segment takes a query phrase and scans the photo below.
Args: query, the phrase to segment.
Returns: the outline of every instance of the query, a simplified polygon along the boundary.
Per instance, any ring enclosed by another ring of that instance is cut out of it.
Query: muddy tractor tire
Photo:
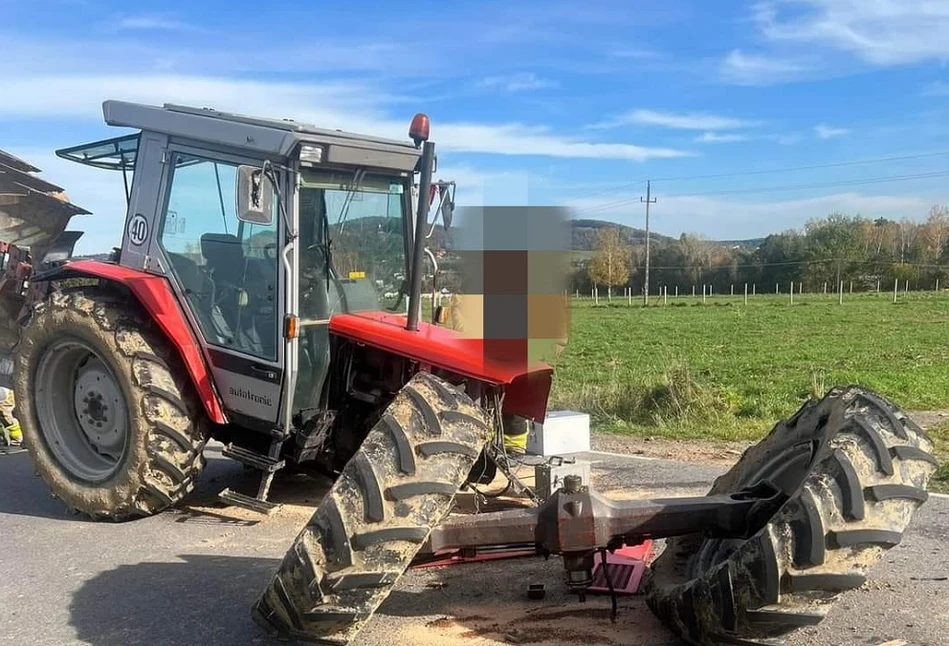
[[[14,392],[25,441],[36,470],[57,498],[74,511],[98,520],[122,521],[152,515],[174,505],[192,491],[195,478],[204,465],[203,450],[208,436],[204,413],[180,359],[156,326],[131,300],[91,288],[56,291],[36,306],[14,350],[15,371]]]
[[[648,605],[668,627],[690,644],[704,646],[731,644],[780,644],[794,630],[820,623],[842,593],[863,586],[869,571],[888,550],[899,543],[917,508],[927,499],[926,485],[936,468],[932,444],[923,431],[892,403],[866,389],[850,387],[833,389],[823,400],[807,402],[792,418],[777,425],[763,441],[747,450],[735,466],[715,482],[709,494],[723,494],[768,479],[791,497],[769,524],[749,540],[717,539],[693,535],[671,538],[643,580]]]
[[[493,433],[482,409],[458,389],[427,373],[417,373],[396,396],[293,543],[274,577],[251,611],[255,621],[271,635],[306,642],[347,644],[360,631],[405,572],[433,529],[449,512],[456,494]]]

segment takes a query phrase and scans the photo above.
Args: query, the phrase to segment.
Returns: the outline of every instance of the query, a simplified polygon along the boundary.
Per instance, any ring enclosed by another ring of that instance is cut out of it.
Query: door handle
[[[273,380],[277,378],[277,372],[271,368],[252,364],[250,367],[251,372],[255,373],[255,374],[264,376],[268,379]]]

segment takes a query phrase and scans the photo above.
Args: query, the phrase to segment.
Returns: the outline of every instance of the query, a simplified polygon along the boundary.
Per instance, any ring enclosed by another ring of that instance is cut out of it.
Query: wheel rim
[[[811,442],[803,442],[792,446],[772,457],[739,483],[739,487],[749,487],[766,480],[788,495],[793,496],[801,487],[813,468],[816,448]],[[703,542],[693,562],[692,569],[692,576],[698,576],[725,561],[748,540],[745,539],[708,539]]]
[[[118,471],[128,448],[129,415],[124,396],[117,379],[108,365],[90,345],[77,339],[64,339],[52,343],[44,352],[38,364],[34,380],[34,397],[40,434],[55,459],[73,478],[92,483],[106,481]]]

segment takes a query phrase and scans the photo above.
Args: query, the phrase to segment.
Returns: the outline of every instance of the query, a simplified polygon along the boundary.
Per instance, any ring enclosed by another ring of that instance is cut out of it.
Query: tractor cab
[[[414,142],[383,139],[319,128],[287,120],[266,119],[173,105],[159,107],[106,100],[103,111],[109,125],[138,128],[140,132],[56,151],[61,158],[122,173],[128,206],[124,238],[113,259],[117,264],[168,277],[202,340],[227,413],[282,427],[305,422],[306,412],[322,408],[330,360],[329,323],[333,315],[375,312],[417,324],[420,299],[410,293],[416,213],[417,174],[429,184],[435,155],[424,170],[422,143],[428,139],[428,118],[418,114],[409,129]],[[287,397],[283,387],[295,371],[294,396]],[[452,214],[447,209],[440,211],[448,223]]]
[[[544,419],[553,369],[487,358],[484,342],[420,320],[425,256],[437,272],[428,241],[435,227],[428,214],[438,192],[443,196],[435,217],[448,228],[454,201],[446,195],[450,182],[431,182],[436,163],[428,116],[416,114],[403,141],[319,128],[285,119],[269,119],[176,105],[155,106],[109,100],[102,103],[105,123],[135,132],[57,151],[63,159],[122,174],[127,208],[121,242],[108,260],[61,258],[30,280],[45,289],[27,302],[20,338],[46,334],[59,306],[70,309],[73,329],[106,325],[115,343],[100,347],[101,329],[73,342],[44,337],[18,346],[14,379],[19,398],[29,402],[28,425],[48,436],[55,467],[73,479],[105,478],[131,473],[121,448],[129,439],[133,404],[122,400],[127,390],[120,370],[131,370],[137,383],[170,372],[143,397],[164,399],[167,419],[184,412],[168,450],[212,437],[226,444],[223,454],[262,472],[256,497],[223,490],[221,500],[259,510],[272,509],[267,497],[274,473],[286,466],[312,462],[322,473],[336,473],[354,456],[370,430],[417,372],[426,372],[467,393],[490,413],[492,429],[515,429],[503,419]],[[194,446],[175,457],[180,466],[160,485],[148,482],[149,510],[181,498],[195,466]],[[105,309],[123,306],[145,327],[138,333],[167,350],[123,349],[129,338],[100,315],[83,319],[92,302]],[[482,466],[473,479],[490,481],[498,461],[481,452]],[[77,292],[59,289],[70,278],[86,283]],[[135,502],[105,505],[116,516]],[[185,400],[191,396],[204,410],[192,410]],[[164,416],[156,433],[170,434]],[[136,365],[120,368],[130,355]],[[165,465],[171,457],[149,457]],[[64,230],[67,218],[51,230]]]

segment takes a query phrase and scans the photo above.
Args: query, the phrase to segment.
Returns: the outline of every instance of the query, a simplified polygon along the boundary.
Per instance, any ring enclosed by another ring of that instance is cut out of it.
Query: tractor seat
[[[207,262],[207,266],[212,270],[216,282],[220,281],[239,287],[243,281],[245,266],[245,259],[243,247],[237,237],[231,234],[215,233],[207,233],[202,235],[200,240],[202,254]]]

